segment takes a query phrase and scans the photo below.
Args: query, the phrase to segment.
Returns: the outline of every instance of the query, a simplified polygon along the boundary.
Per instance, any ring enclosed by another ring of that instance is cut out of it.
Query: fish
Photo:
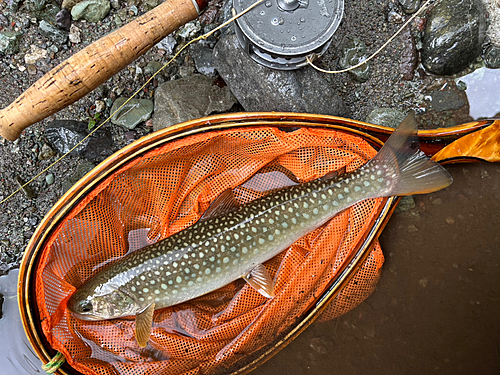
[[[322,225],[347,208],[366,199],[379,197],[400,196],[433,192],[449,186],[453,181],[451,176],[442,166],[428,158],[419,148],[414,114],[410,114],[398,127],[376,155],[363,166],[351,172],[340,174],[333,172],[319,179],[273,190],[268,194],[243,205],[239,204],[230,189],[219,195],[195,224],[158,242],[130,253],[104,267],[78,287],[68,300],[67,308],[75,318],[85,320],[104,320],[135,316],[135,337],[140,347],[146,347],[150,338],[154,311],[190,300],[211,292],[241,278],[267,298],[274,298],[274,284],[263,263],[285,250],[295,242]]]

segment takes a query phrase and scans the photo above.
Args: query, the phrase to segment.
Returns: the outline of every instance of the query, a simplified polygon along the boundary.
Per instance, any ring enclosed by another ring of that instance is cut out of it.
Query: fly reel
[[[307,64],[307,56],[314,55],[318,57],[324,54],[331,42],[331,38],[337,29],[342,19],[344,4],[343,0],[267,0],[236,20],[236,35],[242,47],[250,56],[254,60],[267,67],[282,70],[292,70],[297,69]],[[233,8],[236,13],[243,12],[252,2],[248,0],[233,0]]]

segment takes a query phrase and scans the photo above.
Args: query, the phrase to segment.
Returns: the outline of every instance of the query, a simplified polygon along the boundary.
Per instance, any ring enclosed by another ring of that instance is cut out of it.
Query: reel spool
[[[267,0],[236,20],[235,27],[237,37],[243,49],[258,63],[267,67],[282,70],[293,70],[307,65],[307,56],[312,55],[318,57],[324,54],[331,42],[332,37],[339,25],[343,16],[344,0]],[[233,8],[236,13],[240,13],[250,5],[249,0],[233,0]]]

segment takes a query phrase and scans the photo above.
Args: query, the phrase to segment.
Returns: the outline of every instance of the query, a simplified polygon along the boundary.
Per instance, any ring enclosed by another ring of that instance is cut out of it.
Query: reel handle
[[[53,114],[78,100],[97,87],[128,65],[165,37],[186,23],[198,17],[200,10],[206,7],[208,0],[168,0],[155,8],[118,29],[98,40],[72,56],[54,68],[43,76],[7,107],[0,111],[0,135],[10,141],[16,140],[25,128]]]

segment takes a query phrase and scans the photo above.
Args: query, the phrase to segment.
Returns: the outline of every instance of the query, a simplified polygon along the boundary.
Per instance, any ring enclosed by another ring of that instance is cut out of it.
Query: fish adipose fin
[[[150,337],[154,311],[155,307],[155,303],[152,303],[144,309],[136,314],[135,336],[139,346],[142,347],[146,347]]]
[[[271,298],[274,297],[274,283],[269,274],[266,268],[261,264],[259,264],[251,270],[248,274],[243,277],[248,284],[261,294],[267,298]]]
[[[398,196],[429,193],[442,189],[450,185],[453,181],[451,175],[439,164],[433,161],[429,158],[420,150],[417,133],[417,126],[414,114],[412,111],[403,121],[393,133],[376,156],[366,164],[366,168],[374,173],[374,168],[381,167],[385,170],[386,178],[392,180],[387,196]]]

